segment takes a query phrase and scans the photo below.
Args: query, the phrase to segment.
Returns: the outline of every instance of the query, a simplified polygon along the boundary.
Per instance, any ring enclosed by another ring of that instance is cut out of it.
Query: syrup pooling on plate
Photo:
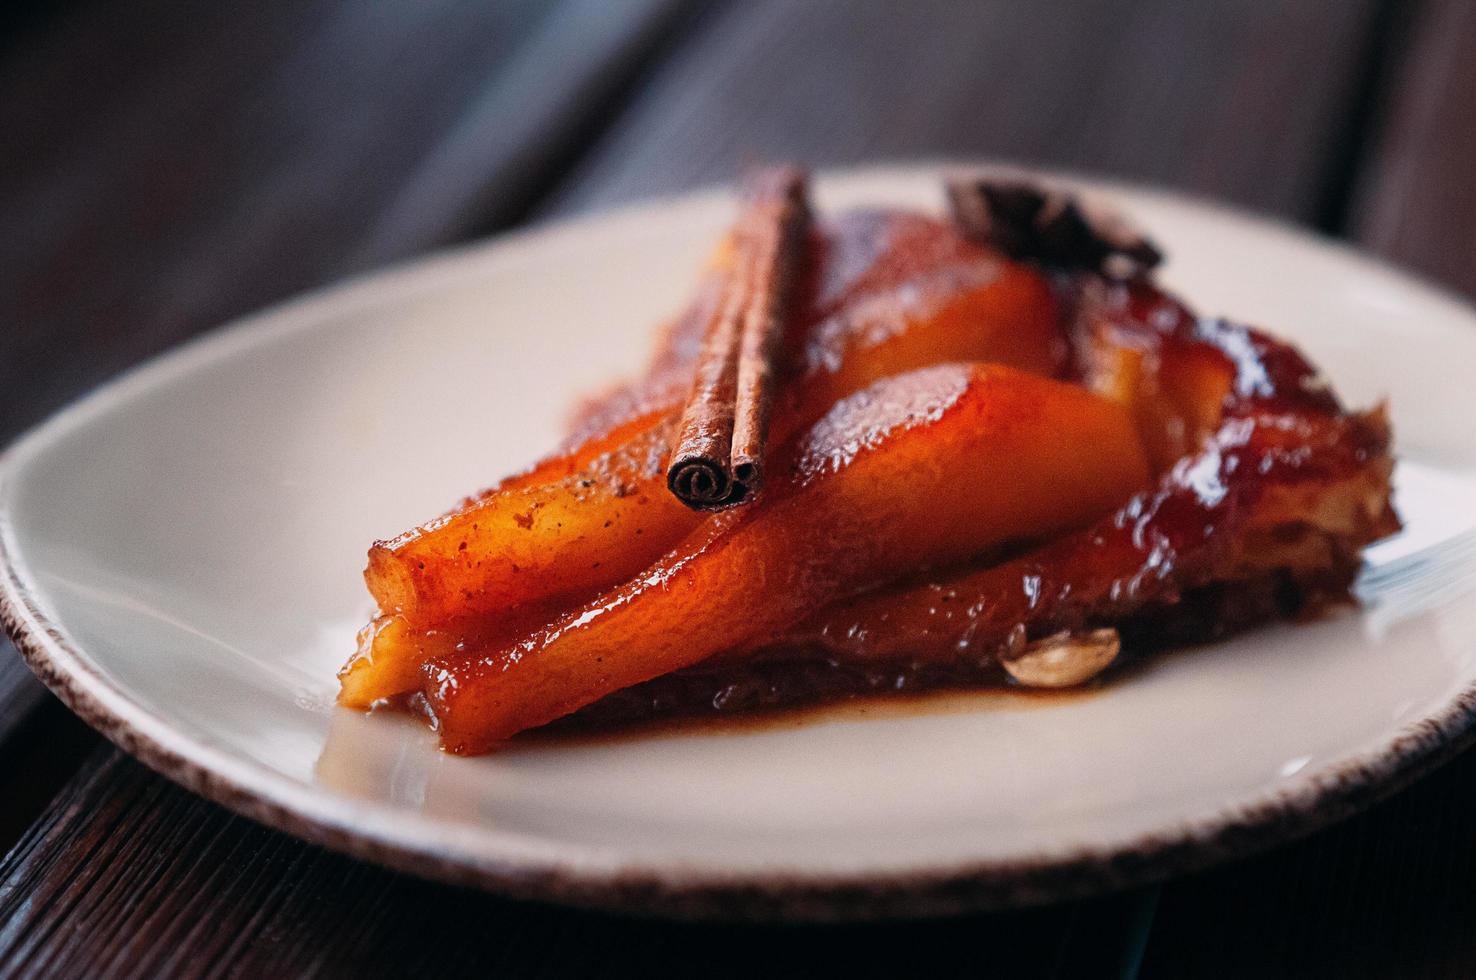
[[[474,753],[572,712],[607,713],[600,702],[716,710],[816,701],[884,686],[976,685],[1009,676],[1028,684],[1081,683],[1110,662],[1120,648],[1213,636],[1274,617],[1304,615],[1345,597],[1362,547],[1398,526],[1388,503],[1388,427],[1380,413],[1347,414],[1302,355],[1262,333],[1223,321],[1203,321],[1153,285],[1143,264],[1121,282],[1088,265],[1048,270],[1010,259],[948,225],[921,216],[865,211],[819,225],[810,241],[812,266],[781,336],[765,487],[730,511],[699,516],[663,492],[662,473],[713,281],[732,274],[733,248],[720,246],[691,313],[673,322],[646,378],[585,404],[576,419],[577,437],[558,454],[433,523],[375,547],[367,579],[383,613],[343,672],[343,703],[412,702],[439,728],[445,748]]]

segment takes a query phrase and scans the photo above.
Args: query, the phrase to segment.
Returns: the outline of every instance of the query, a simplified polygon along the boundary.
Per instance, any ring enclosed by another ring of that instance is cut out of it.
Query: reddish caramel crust
[[[1137,494],[1110,518],[1004,565],[929,579],[849,601],[776,640],[780,646],[824,649],[853,659],[934,661],[1005,654],[1029,638],[1112,623],[1153,603],[1172,603],[1183,592],[1214,580],[1243,579],[1284,567],[1319,573],[1338,556],[1344,558],[1399,528],[1388,498],[1389,432],[1382,414],[1345,415],[1315,369],[1293,348],[1253,329],[1220,321],[1198,321],[1176,300],[1145,283],[1098,285],[1088,291],[1078,326],[1078,352],[1089,366],[1126,347],[1157,361],[1152,389],[1125,393],[1130,408],[1154,399],[1180,399],[1176,419],[1209,418],[1174,384],[1195,375],[1197,389],[1218,393],[1217,422],[1197,451],[1174,462],[1153,490]],[[1264,548],[1267,534],[1279,537],[1281,549]],[[1140,422],[1160,418],[1155,412],[1138,411]],[[1275,551],[1279,557],[1269,564],[1257,557]]]
[[[458,617],[499,614],[526,603],[585,597],[637,573],[702,521],[675,502],[665,488],[664,467],[672,423],[685,393],[670,379],[686,353],[692,315],[684,317],[657,358],[658,368],[640,387],[623,389],[586,409],[576,427],[589,434],[584,443],[464,503],[460,509],[370,549],[366,581],[381,610],[404,616],[413,625],[432,629]],[[836,222],[825,235],[815,282],[787,343],[800,346],[804,356],[783,361],[806,366],[784,380],[771,435],[775,444],[811,423],[840,398],[890,374],[952,359],[986,360],[1051,374],[1059,365],[1055,303],[1045,279],[1029,268],[1003,262],[936,221],[910,215],[880,214]],[[698,308],[715,298],[710,283],[699,298]]]
[[[768,708],[875,692],[1006,681],[997,665],[1040,636],[1112,626],[1122,630],[1137,652],[1150,647],[1208,639],[1276,617],[1308,615],[1347,598],[1360,548],[1399,529],[1389,501],[1390,435],[1382,412],[1346,415],[1310,364],[1296,350],[1257,331],[1222,321],[1197,321],[1174,299],[1141,282],[1091,288],[1077,328],[1077,350],[1089,378],[1124,347],[1150,357],[1156,365],[1152,389],[1122,393],[1137,408],[1149,397],[1183,398],[1185,375],[1197,378],[1198,390],[1220,393],[1215,427],[1198,450],[1173,463],[1154,489],[1136,494],[1110,517],[1013,560],[980,569],[919,576],[838,604],[774,639],[622,694],[583,713],[585,722],[616,722],[656,715]],[[1177,406],[1181,418],[1210,417],[1186,402]],[[1098,386],[1113,391],[1114,379],[1097,375]],[[1162,416],[1144,409],[1139,420],[1158,421]]]
[[[384,611],[343,673],[343,703],[361,706],[410,693],[454,752],[483,752],[516,733],[577,712],[574,723],[807,703],[879,690],[998,682],[1035,640],[1060,633],[1115,628],[1132,651],[1219,635],[1279,616],[1305,615],[1345,599],[1363,547],[1399,528],[1389,502],[1390,438],[1383,412],[1345,413],[1318,372],[1293,348],[1249,327],[1197,317],[1145,279],[1118,283],[1084,275],[1053,287],[1033,268],[1005,261],[930,218],[866,211],[821,226],[811,243],[814,274],[802,290],[804,311],[785,338],[769,486],[755,502],[719,515],[695,515],[665,494],[663,464],[725,253],[721,251],[691,311],[671,326],[646,378],[582,406],[565,449],[433,523],[373,549],[366,579]],[[993,361],[1074,383],[1047,381],[975,361]],[[1071,323],[1062,323],[1060,294],[1075,308]]]
[[[366,581],[381,610],[412,627],[377,631],[342,671],[342,702],[360,707],[403,692],[402,683],[424,659],[422,650],[459,631],[506,633],[485,621],[522,622],[548,608],[569,608],[640,573],[703,521],[667,493],[663,470],[675,415],[690,382],[688,370],[726,258],[721,248],[691,310],[669,328],[646,379],[586,405],[574,424],[582,439],[529,470],[466,502],[459,509],[370,550]],[[800,290],[805,311],[785,342],[803,352],[780,360],[789,367],[775,409],[772,442],[802,429],[843,397],[889,374],[954,358],[999,362],[1041,374],[1056,373],[1064,362],[1056,300],[1042,274],[966,242],[944,223],[913,215],[877,212],[842,218],[815,233],[813,279]],[[433,642],[415,640],[416,630],[436,633]]]
[[[546,723],[616,690],[699,662],[727,647],[783,630],[813,609],[886,580],[899,569],[957,561],[1024,536],[1080,526],[1143,484],[1148,474],[1130,420],[1122,408],[1072,385],[1040,379],[1000,366],[943,365],[889,378],[841,402],[775,462],[775,480],[763,501],[716,516],[646,572],[510,647],[431,661],[425,693],[448,749],[479,752],[523,729]]]
[[[1206,448],[1175,466],[1153,491],[1138,494],[1109,518],[1012,561],[982,570],[937,577],[846,602],[783,636],[780,646],[818,649],[853,660],[950,662],[1006,656],[1026,641],[1059,632],[1110,626],[1152,604],[1172,604],[1185,592],[1216,581],[1249,579],[1291,564],[1260,567],[1248,549],[1263,535],[1276,535],[1293,544],[1298,534],[1323,535],[1322,545],[1307,543],[1314,553],[1309,571],[1317,573],[1356,553],[1359,547],[1396,529],[1383,488],[1387,479],[1387,429],[1377,415],[1309,420],[1266,415],[1229,425]],[[1287,512],[1284,494],[1309,489],[1324,497],[1347,491],[1347,509],[1322,516],[1330,528],[1310,524],[1296,511]]]

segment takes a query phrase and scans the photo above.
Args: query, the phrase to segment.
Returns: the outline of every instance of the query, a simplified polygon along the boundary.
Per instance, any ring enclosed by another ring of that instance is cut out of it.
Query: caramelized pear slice
[[[1399,529],[1390,501],[1390,433],[1382,411],[1346,414],[1313,366],[1295,348],[1253,328],[1221,320],[1195,318],[1177,299],[1146,282],[1086,283],[1077,340],[1087,386],[1130,411],[1155,470],[1165,470],[1156,489],[1135,496],[1109,518],[1009,563],[897,586],[845,601],[791,630],[774,644],[777,648],[822,649],[851,661],[944,663],[1006,656],[1027,639],[1112,625],[1152,604],[1173,604],[1184,592],[1207,584],[1284,573],[1296,581],[1316,582],[1347,573],[1359,549]]]
[[[1067,348],[1059,305],[1048,281],[1032,266],[1011,262],[964,239],[949,225],[921,215],[882,211],[861,211],[839,217],[828,229],[824,262],[807,328],[794,334],[785,362],[799,366],[789,390],[801,427],[817,419],[838,400],[885,377],[936,364],[969,361],[1000,363],[1042,375],[1057,375],[1066,362]]]
[[[646,567],[701,521],[665,490],[663,469],[669,442],[669,423],[664,419],[572,477],[496,492],[428,525],[371,548],[366,578],[382,612],[399,615],[413,626],[432,629],[456,620],[509,612],[529,603],[577,601]]]
[[[358,632],[358,650],[338,672],[340,687],[338,703],[351,708],[368,709],[378,701],[393,694],[412,690],[419,680],[419,669],[424,660],[453,653],[462,639],[456,634],[438,630],[421,630],[410,626],[401,615],[378,616]]]
[[[579,601],[636,573],[694,529],[702,519],[670,499],[661,465],[669,445],[670,414],[681,403],[668,366],[654,373],[646,385],[590,407],[581,423],[587,441],[430,523],[372,547],[364,577],[381,610],[428,630],[454,619],[503,613],[527,602]],[[838,399],[883,376],[948,359],[998,361],[1041,373],[1053,372],[1061,360],[1062,341],[1054,298],[1041,275],[969,243],[942,222],[905,214],[868,214],[830,225],[819,244],[817,282],[789,340],[800,347],[802,369],[788,380],[772,426],[774,442],[808,425]],[[666,412],[656,403],[659,398],[673,399]]]
[[[425,629],[412,626],[400,615],[383,615],[377,617],[358,632],[358,648],[337,674],[340,686],[338,704],[363,710],[374,707],[376,703],[413,691],[421,685],[423,664],[433,658],[453,655],[459,650],[482,647],[493,642],[510,642],[556,619],[560,609],[535,603],[490,622],[455,621],[438,628]]]
[[[770,491],[754,505],[714,516],[672,552],[628,582],[513,644],[428,662],[425,695],[448,750],[482,752],[518,732],[554,720],[614,691],[698,662],[722,650],[783,629],[815,609],[894,577],[899,570],[962,560],[1007,542],[1083,526],[1146,484],[1149,470],[1130,416],[1121,406],[1076,387],[998,366],[950,363],[890,378],[838,403],[777,462]]]
[[[1154,490],[1138,493],[1109,517],[1019,558],[995,566],[928,578],[845,600],[788,631],[771,646],[780,650],[821,650],[850,662],[975,665],[1012,656],[1028,641],[1063,631],[1080,632],[1117,624],[1147,608],[1173,604],[1187,591],[1215,582],[1251,580],[1272,572],[1286,572],[1293,581],[1317,582],[1339,574],[1362,547],[1399,529],[1389,501],[1389,427],[1379,412],[1364,415],[1295,417],[1277,414],[1239,418],[1169,470]]]

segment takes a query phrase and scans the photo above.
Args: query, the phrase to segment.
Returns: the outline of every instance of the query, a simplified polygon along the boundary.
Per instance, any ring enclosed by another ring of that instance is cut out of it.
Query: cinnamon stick
[[[1048,267],[1075,271],[1086,270],[1121,279],[1147,274],[1162,261],[1162,252],[1147,238],[1118,215],[1084,206],[1075,196],[1063,190],[1023,180],[1004,178],[955,178],[947,181],[946,191],[955,224],[970,238],[997,249],[1014,259],[1037,262]]]
[[[744,207],[733,233],[734,260],[721,297],[715,308],[697,364],[693,389],[683,413],[667,472],[669,490],[687,506],[701,510],[715,510],[736,504],[756,492],[762,480],[764,450],[775,387],[775,360],[792,289],[801,267],[810,214],[807,202],[805,172],[791,166],[759,170],[747,181]]]

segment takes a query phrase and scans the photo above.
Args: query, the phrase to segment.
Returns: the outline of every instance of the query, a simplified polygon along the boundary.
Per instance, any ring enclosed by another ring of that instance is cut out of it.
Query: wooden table
[[[1076,168],[1185,188],[1336,234],[1476,296],[1476,4],[1463,0],[1216,0],[920,2],[916,0],[406,0],[184,5],[158,2],[6,5],[0,16],[0,436],[7,438],[126,366],[239,313],[350,272],[518,224],[729,178],[747,158],[799,158],[819,165],[930,157],[994,157]],[[859,927],[791,928],[666,924],[503,901],[366,866],[252,824],[167,783],[88,732],[0,648],[0,974],[86,976],[368,974],[606,975],[622,968],[742,976],[841,968],[853,975],[1476,976],[1476,754],[1470,753],[1362,816],[1257,857],[1143,890],[1062,906],[948,921]]]

